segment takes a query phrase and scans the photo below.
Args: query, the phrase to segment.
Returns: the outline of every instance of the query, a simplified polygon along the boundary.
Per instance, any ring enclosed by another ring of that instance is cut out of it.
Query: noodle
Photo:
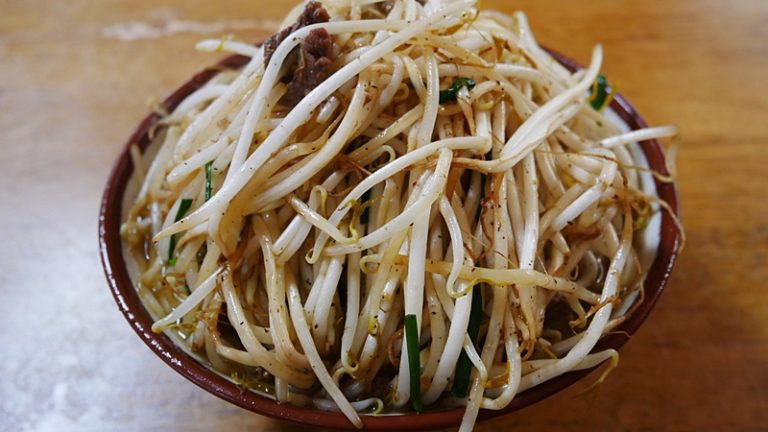
[[[589,101],[602,65],[602,48],[596,45],[588,69],[571,74],[538,46],[523,14],[477,13],[471,0],[409,0],[369,1],[327,0],[322,3],[331,20],[298,25],[271,50],[228,39],[203,41],[196,46],[203,51],[226,51],[251,58],[241,70],[223,72],[191,94],[157,125],[153,143],[160,148],[150,163],[132,148],[140,189],[120,233],[139,270],[138,293],[156,320],[152,331],[174,332],[190,350],[199,351],[217,371],[268,392],[279,401],[342,412],[358,428],[363,413],[466,405],[461,430],[471,430],[480,409],[503,410],[518,393],[570,371],[593,367],[617,356],[615,350],[592,352],[599,338],[624,320],[641,300],[645,270],[636,231],[664,206],[646,192],[650,178],[632,147],[637,141],[677,136],[677,127],[667,126],[625,132]],[[301,82],[296,63],[316,60],[311,42],[319,37],[332,42],[325,61],[331,72],[294,106],[286,98]],[[299,6],[285,19],[286,28],[301,18]]]

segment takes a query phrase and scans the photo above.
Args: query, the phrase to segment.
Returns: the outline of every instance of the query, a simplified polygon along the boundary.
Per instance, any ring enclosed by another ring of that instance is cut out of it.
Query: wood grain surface
[[[271,33],[291,4],[280,1],[238,0],[38,1],[0,0],[0,278],[0,430],[169,431],[247,430],[262,431],[296,431],[309,429],[256,415],[227,404],[181,378],[146,349],[119,314],[108,291],[98,259],[96,233],[99,198],[109,170],[129,132],[146,113],[148,100],[161,97],[217,58],[191,49],[197,40],[233,33],[243,39],[258,40]],[[481,0],[482,8],[526,11],[539,41],[585,63],[592,45],[603,42],[607,56],[604,71],[651,124],[678,123],[684,134],[678,162],[678,184],[688,244],[678,263],[670,286],[646,324],[622,351],[620,366],[596,393],[580,394],[595,374],[581,384],[525,410],[477,425],[478,431],[768,431],[768,142],[768,0],[587,1]]]

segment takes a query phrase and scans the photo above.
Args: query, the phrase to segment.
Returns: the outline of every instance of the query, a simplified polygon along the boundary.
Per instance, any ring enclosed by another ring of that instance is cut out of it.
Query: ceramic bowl
[[[149,145],[148,131],[160,118],[155,114],[149,114],[137,127],[128,139],[112,169],[102,199],[99,222],[100,251],[107,282],[120,311],[141,340],[167,365],[203,389],[238,406],[257,413],[304,424],[335,429],[354,429],[353,425],[340,413],[321,411],[316,409],[282,404],[254,392],[244,391],[233,382],[209,368],[179,347],[166,334],[157,334],[151,331],[153,320],[139,299],[129,274],[122,248],[119,234],[124,200],[133,168],[129,152],[130,144],[137,143],[143,150]],[[615,330],[601,339],[594,350],[618,349],[625,344],[643,323],[661,296],[675,262],[680,242],[680,235],[671,216],[665,212],[659,212],[655,223],[650,225],[653,232],[647,233],[655,253],[645,284],[645,299],[628,319]],[[373,416],[363,414],[362,419],[367,430],[418,430],[451,427],[461,423],[463,407],[438,411]],[[569,373],[518,394],[505,409],[498,411],[481,410],[479,420],[495,417],[530,405],[562,390],[589,374],[590,369]],[[222,69],[241,67],[248,59],[240,56],[232,56],[199,73],[165,99],[164,105],[170,112],[188,95],[203,85]],[[624,98],[617,94],[610,106],[617,120],[623,122],[628,130],[646,127],[644,120]],[[648,166],[662,173],[666,173],[664,154],[659,143],[655,139],[639,143],[635,153],[644,154]],[[668,203],[673,211],[677,213],[678,201],[674,184],[657,182],[648,176],[657,195]],[[580,68],[578,64],[554,51],[550,53],[571,71]]]

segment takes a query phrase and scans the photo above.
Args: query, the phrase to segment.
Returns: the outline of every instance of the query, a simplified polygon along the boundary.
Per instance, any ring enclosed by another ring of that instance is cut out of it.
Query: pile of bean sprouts
[[[360,428],[360,415],[466,405],[462,430],[471,430],[480,408],[500,411],[520,392],[573,370],[591,368],[617,356],[614,350],[592,352],[599,338],[619,325],[641,301],[646,265],[640,261],[635,238],[659,206],[659,200],[643,192],[642,170],[631,147],[636,141],[677,135],[673,126],[626,132],[590,101],[601,69],[602,49],[596,45],[588,68],[571,74],[538,45],[524,16],[477,10],[472,0],[393,0],[383,4],[369,0],[323,0],[332,20],[299,29],[279,45],[266,66],[262,48],[228,38],[200,42],[200,50],[232,52],[250,58],[241,70],[223,70],[169,113],[153,128],[153,154],[132,150],[138,191],[121,230],[124,243],[137,268],[137,291],[156,321],[152,330],[167,333],[226,377],[283,402],[340,411]],[[281,79],[291,53],[313,29],[324,28],[333,38],[334,72],[292,109],[278,103],[287,86]],[[284,28],[292,24],[305,5],[299,5],[285,18]],[[407,317],[415,318],[415,328],[406,328]],[[456,390],[462,374],[467,388]]]

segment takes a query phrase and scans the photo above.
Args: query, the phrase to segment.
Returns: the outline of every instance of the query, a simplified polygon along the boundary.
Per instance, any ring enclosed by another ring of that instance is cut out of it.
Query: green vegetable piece
[[[603,109],[605,105],[608,96],[607,85],[607,78],[601,74],[597,77],[596,81],[591,90],[590,103],[593,108],[598,111]]]
[[[181,200],[174,221],[177,222],[182,219],[191,206],[192,204],[192,199],[185,198]],[[169,251],[168,260],[168,264],[170,267],[174,266],[176,262],[176,258],[173,256],[176,245],[177,239],[175,233],[170,239]]]
[[[463,87],[467,87],[468,91],[475,87],[476,83],[472,79],[464,77],[455,77],[451,85],[448,89],[440,91],[439,98],[439,103],[442,104],[448,102],[455,101],[457,97],[459,90]]]
[[[205,164],[205,183],[204,196],[206,202],[211,198],[212,194],[212,168],[213,160],[212,160]]]
[[[417,331],[417,320],[415,314],[409,314],[404,316],[404,321],[407,355],[409,365],[410,385],[410,397],[413,408],[417,412],[422,412],[423,408],[421,403],[420,370],[420,348]]]
[[[462,350],[457,365],[452,390],[453,395],[460,398],[466,397],[468,390],[470,377],[472,369],[472,364],[465,351]],[[472,300],[470,316],[467,331],[474,345],[477,342],[482,316],[482,294],[480,288],[480,284],[472,289]]]

